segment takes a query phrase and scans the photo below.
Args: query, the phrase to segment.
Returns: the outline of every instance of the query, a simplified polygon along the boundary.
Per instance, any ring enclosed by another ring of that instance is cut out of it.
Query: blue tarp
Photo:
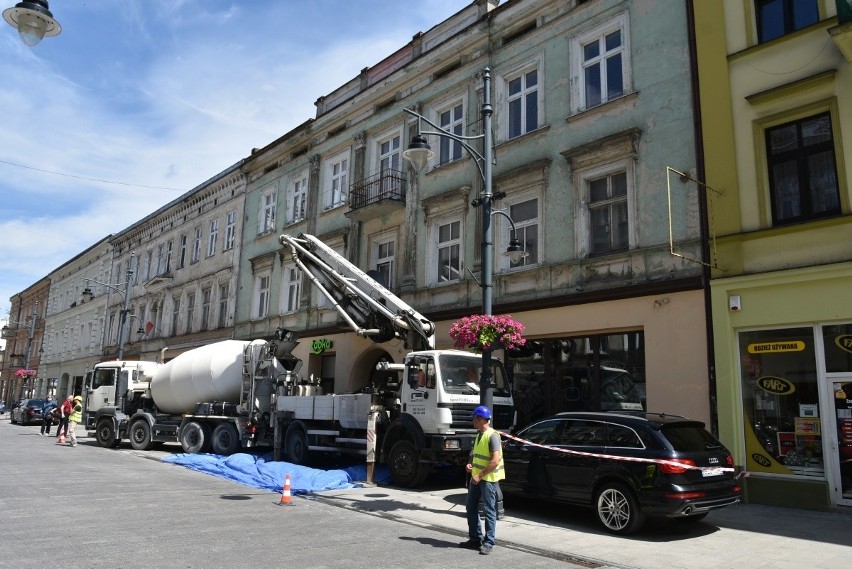
[[[180,465],[197,471],[232,480],[246,486],[281,493],[287,473],[291,479],[291,493],[294,495],[357,487],[357,482],[366,480],[366,465],[356,465],[344,469],[328,470],[317,469],[280,461],[273,461],[271,454],[260,456],[243,453],[226,456],[211,454],[178,454],[164,457],[162,461]],[[387,468],[376,465],[373,481],[379,483],[390,482],[390,477]]]

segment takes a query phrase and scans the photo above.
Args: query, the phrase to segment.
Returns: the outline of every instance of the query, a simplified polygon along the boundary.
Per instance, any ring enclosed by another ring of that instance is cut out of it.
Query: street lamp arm
[[[483,167],[485,160],[484,156],[467,142],[469,140],[483,140],[487,145],[485,134],[470,136],[457,135],[444,130],[439,126],[433,123],[427,118],[412,110],[405,108],[404,111],[418,119],[418,131],[420,136],[427,135],[437,136],[451,139],[460,143],[473,157],[482,180],[486,182],[486,176]],[[424,131],[420,129],[419,121],[424,122],[438,130],[434,131]]]
[[[88,290],[88,294],[91,294],[91,290],[89,286],[89,282],[96,284],[106,287],[110,289],[123,296],[124,292],[116,285],[106,283],[92,279],[86,278],[82,278],[86,283],[86,288],[83,293],[86,294]]]

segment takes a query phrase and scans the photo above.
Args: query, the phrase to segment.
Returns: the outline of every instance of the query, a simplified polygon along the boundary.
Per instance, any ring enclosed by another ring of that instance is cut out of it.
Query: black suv
[[[521,493],[527,496],[594,508],[600,521],[608,531],[617,534],[629,534],[639,530],[647,517],[673,518],[691,522],[704,518],[709,510],[739,503],[741,490],[735,473],[732,455],[713,435],[706,431],[702,422],[674,415],[642,412],[620,411],[616,412],[571,412],[561,413],[528,426],[503,443],[506,479],[500,483],[507,494]]]

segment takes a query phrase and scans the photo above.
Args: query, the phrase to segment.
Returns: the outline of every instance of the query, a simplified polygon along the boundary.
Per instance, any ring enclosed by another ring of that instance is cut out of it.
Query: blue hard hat
[[[489,408],[485,406],[479,406],[474,409],[471,417],[480,417],[489,420],[491,419],[491,412]]]

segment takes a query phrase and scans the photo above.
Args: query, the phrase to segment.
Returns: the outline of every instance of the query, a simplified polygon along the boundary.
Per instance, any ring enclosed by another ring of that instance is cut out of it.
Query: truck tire
[[[230,455],[237,451],[240,447],[240,442],[238,433],[236,427],[230,423],[220,423],[214,430],[212,436],[212,452],[216,454],[225,455]]]
[[[305,464],[308,460],[310,455],[306,433],[304,427],[299,423],[293,423],[288,428],[285,437],[285,453],[289,462],[299,465]]]
[[[151,427],[147,420],[140,418],[131,423],[128,433],[128,436],[131,447],[136,450],[146,451],[152,449],[152,434]]]
[[[428,465],[421,463],[419,459],[419,454],[414,444],[407,440],[400,440],[394,444],[390,452],[389,460],[388,464],[393,481],[396,485],[406,488],[411,488],[416,487],[422,484],[428,476],[430,470]]]
[[[207,452],[210,446],[211,440],[210,430],[207,426],[195,421],[187,423],[180,431],[179,441],[185,453],[191,454]]]
[[[117,448],[120,444],[120,440],[117,435],[113,421],[107,417],[98,421],[95,432],[97,441],[99,445],[105,448]]]

